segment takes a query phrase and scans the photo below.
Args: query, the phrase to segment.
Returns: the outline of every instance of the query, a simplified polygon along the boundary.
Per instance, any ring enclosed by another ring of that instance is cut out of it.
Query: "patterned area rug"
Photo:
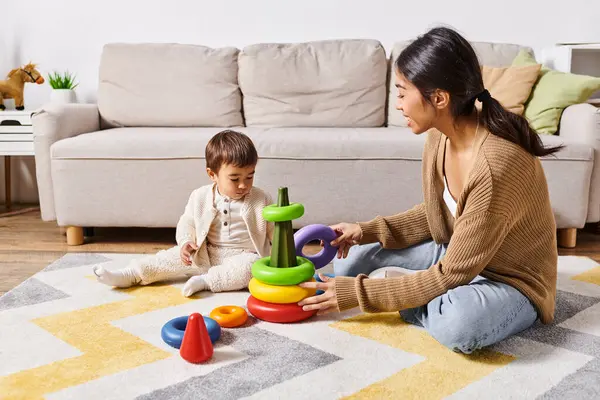
[[[79,253],[66,255],[0,298],[0,398],[15,399],[288,399],[334,399],[338,398],[375,399],[506,398],[585,399],[600,398],[600,266],[589,258],[561,257],[559,261],[559,290],[556,321],[552,326],[538,325],[497,345],[469,356],[453,353],[439,344],[421,329],[404,323],[396,313],[362,314],[357,310],[341,314],[316,317],[299,324],[271,324],[252,319],[243,327],[224,330],[210,362],[198,365],[189,364],[161,339],[160,332],[163,324],[172,318],[197,312],[207,315],[216,306],[234,304],[245,306],[248,292],[204,293],[193,299],[187,299],[180,295],[181,282],[122,290],[115,290],[95,282],[90,266],[99,263],[110,269],[121,267],[136,255]]]

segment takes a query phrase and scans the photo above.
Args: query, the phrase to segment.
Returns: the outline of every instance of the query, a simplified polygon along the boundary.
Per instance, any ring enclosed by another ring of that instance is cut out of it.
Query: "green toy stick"
[[[294,267],[297,266],[292,223],[291,220],[275,222],[271,255],[271,267],[282,268]],[[278,199],[277,206],[280,208],[290,206],[287,187],[282,187],[278,189]]]

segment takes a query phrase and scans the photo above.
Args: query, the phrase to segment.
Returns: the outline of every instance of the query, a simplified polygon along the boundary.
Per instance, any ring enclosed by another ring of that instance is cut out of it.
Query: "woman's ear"
[[[432,96],[432,102],[433,104],[436,109],[443,109],[449,106],[450,100],[450,96],[448,92],[443,90],[437,89]]]

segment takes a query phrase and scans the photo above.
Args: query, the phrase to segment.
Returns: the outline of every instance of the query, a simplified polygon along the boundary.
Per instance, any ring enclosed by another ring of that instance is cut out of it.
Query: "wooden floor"
[[[154,253],[158,251],[175,245],[174,235],[175,229],[112,228],[108,229],[98,228],[94,230],[95,235],[91,241],[88,237],[84,245],[72,247],[67,245],[65,236],[55,222],[45,222],[41,220],[39,211],[33,211],[24,214],[0,218],[0,295],[8,291],[68,252],[141,253]]]
[[[66,239],[55,222],[45,222],[41,220],[39,211],[34,210],[19,215],[0,217],[0,295],[5,293],[68,252],[143,253],[154,253],[158,251],[175,245],[175,229],[123,228],[96,228],[92,239],[86,237],[86,243],[81,246],[70,247],[66,245]],[[573,255],[586,256],[600,262],[600,235],[590,229],[578,231],[578,243],[576,249],[559,249],[559,255]]]

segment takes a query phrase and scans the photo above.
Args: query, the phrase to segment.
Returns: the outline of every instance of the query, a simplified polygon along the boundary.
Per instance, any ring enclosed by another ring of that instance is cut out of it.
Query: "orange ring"
[[[242,308],[238,306],[230,305],[225,306],[221,306],[214,309],[210,312],[210,317],[214,319],[221,327],[230,328],[236,327],[242,325],[246,322],[248,315],[246,311]]]

